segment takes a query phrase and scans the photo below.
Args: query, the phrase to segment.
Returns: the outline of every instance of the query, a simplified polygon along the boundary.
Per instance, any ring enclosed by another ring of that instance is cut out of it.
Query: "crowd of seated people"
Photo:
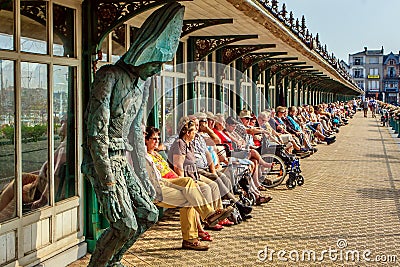
[[[147,150],[147,170],[157,193],[156,205],[166,208],[180,207],[180,214],[182,237],[182,247],[186,249],[207,250],[209,245],[205,245],[200,241],[213,241],[211,234],[205,230],[221,230],[225,227],[235,225],[228,218],[236,208],[244,218],[251,218],[252,207],[244,204],[239,200],[234,189],[237,182],[237,173],[233,174],[231,170],[239,166],[249,171],[249,191],[256,197],[255,204],[260,205],[269,202],[273,198],[263,195],[262,191],[268,191],[260,182],[259,176],[273,167],[273,163],[265,162],[260,154],[260,148],[266,140],[270,144],[281,144],[288,153],[300,156],[308,156],[318,151],[316,146],[321,143],[331,144],[335,142],[335,135],[341,126],[346,125],[354,112],[350,103],[339,103],[323,104],[317,106],[285,107],[280,106],[275,109],[268,109],[259,113],[257,118],[250,110],[243,110],[236,116],[225,116],[221,114],[204,113],[200,112],[181,118],[178,124],[179,131],[174,135],[169,136],[164,143],[160,144],[160,130],[151,126],[146,128],[144,137]]]

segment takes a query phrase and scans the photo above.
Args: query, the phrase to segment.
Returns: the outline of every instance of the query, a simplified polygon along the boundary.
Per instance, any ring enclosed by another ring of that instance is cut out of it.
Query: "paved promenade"
[[[224,229],[220,232],[211,232],[214,239],[208,252],[200,252],[181,250],[181,235],[179,225],[179,212],[172,211],[138,241],[125,257],[124,265],[130,266],[316,266],[400,266],[400,138],[393,138],[388,128],[380,126],[379,120],[363,117],[359,111],[348,126],[342,127],[335,143],[329,146],[322,144],[318,146],[319,152],[301,161],[305,184],[292,190],[287,190],[284,186],[265,192],[274,198],[270,203],[254,207],[253,219],[239,225]],[[90,255],[69,266],[86,266]],[[359,252],[359,262],[353,262],[352,255],[356,260]],[[264,252],[259,254],[260,249],[267,252],[267,258]],[[377,264],[377,260],[385,262]]]

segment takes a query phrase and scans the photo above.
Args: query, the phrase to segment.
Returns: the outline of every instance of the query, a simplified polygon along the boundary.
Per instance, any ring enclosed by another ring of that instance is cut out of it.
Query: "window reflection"
[[[48,203],[49,195],[47,179],[47,168],[44,164],[48,159],[48,138],[47,134],[48,124],[48,102],[47,98],[48,92],[47,80],[48,70],[46,64],[22,62],[21,65],[21,129],[22,145],[23,197],[23,212],[27,212],[45,205]]]
[[[114,63],[118,61],[122,55],[126,53],[126,25],[124,24],[112,30],[112,55],[111,62]]]
[[[10,50],[14,49],[14,44],[13,46],[14,38],[14,17],[13,8],[14,4],[12,0],[8,1],[2,1],[1,5],[0,6],[0,22],[1,20],[0,27],[0,49]]]
[[[166,137],[168,137],[174,134],[173,130],[175,121],[174,115],[175,111],[175,103],[174,98],[175,96],[174,91],[175,93],[174,84],[174,78],[170,77],[164,77],[164,82],[165,80],[164,87],[165,109],[165,124],[164,122],[166,129]]]
[[[54,65],[53,76],[53,117],[54,149],[54,164],[53,168],[54,180],[54,186],[55,202],[59,201],[75,195],[75,181],[74,150],[73,150],[75,138],[72,113],[73,115],[73,100],[74,84],[73,80],[74,74],[74,67]]]
[[[14,136],[14,110],[15,106],[14,95],[14,62],[12,61],[0,59],[0,171],[0,222],[8,220],[16,216],[16,199],[15,195],[16,189],[14,186],[15,174],[15,168],[14,155],[15,151]]]
[[[21,15],[21,51],[25,52],[43,54],[47,54],[47,31],[46,27],[47,23],[47,1],[27,1],[21,0],[21,7],[20,11]]]
[[[101,56],[100,61],[107,62],[108,60],[108,53],[109,55],[108,48],[108,37],[105,37],[101,45]]]
[[[74,23],[75,19],[74,10],[66,7],[55,4],[53,4],[53,54],[57,56],[74,57],[74,49],[75,51],[74,42]]]
[[[199,102],[198,110],[201,112],[205,112],[206,104],[206,83],[204,82],[199,82],[197,83],[199,87],[198,89],[199,93],[198,99],[199,98],[200,101]]]

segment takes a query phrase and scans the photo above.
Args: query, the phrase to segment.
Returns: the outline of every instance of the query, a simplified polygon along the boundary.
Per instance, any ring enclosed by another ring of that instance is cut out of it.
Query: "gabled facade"
[[[399,95],[400,67],[400,63],[399,54],[393,54],[392,52],[388,55],[384,56],[383,63],[383,93],[382,91],[384,101],[390,103],[399,101]]]

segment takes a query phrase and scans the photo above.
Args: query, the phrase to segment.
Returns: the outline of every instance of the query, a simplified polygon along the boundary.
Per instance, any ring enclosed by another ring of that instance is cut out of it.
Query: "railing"
[[[295,19],[292,11],[288,12],[286,9],[286,5],[284,2],[280,11],[278,9],[278,0],[257,0],[264,8],[276,18],[280,21],[289,29],[310,49],[315,51],[321,55],[343,78],[352,84],[356,87],[358,87],[352,78],[349,72],[340,64],[338,60],[333,53],[331,54],[328,52],[327,45],[322,45],[319,40],[319,36],[318,32],[314,38],[307,28],[304,15],[302,16],[301,23],[298,18]]]

